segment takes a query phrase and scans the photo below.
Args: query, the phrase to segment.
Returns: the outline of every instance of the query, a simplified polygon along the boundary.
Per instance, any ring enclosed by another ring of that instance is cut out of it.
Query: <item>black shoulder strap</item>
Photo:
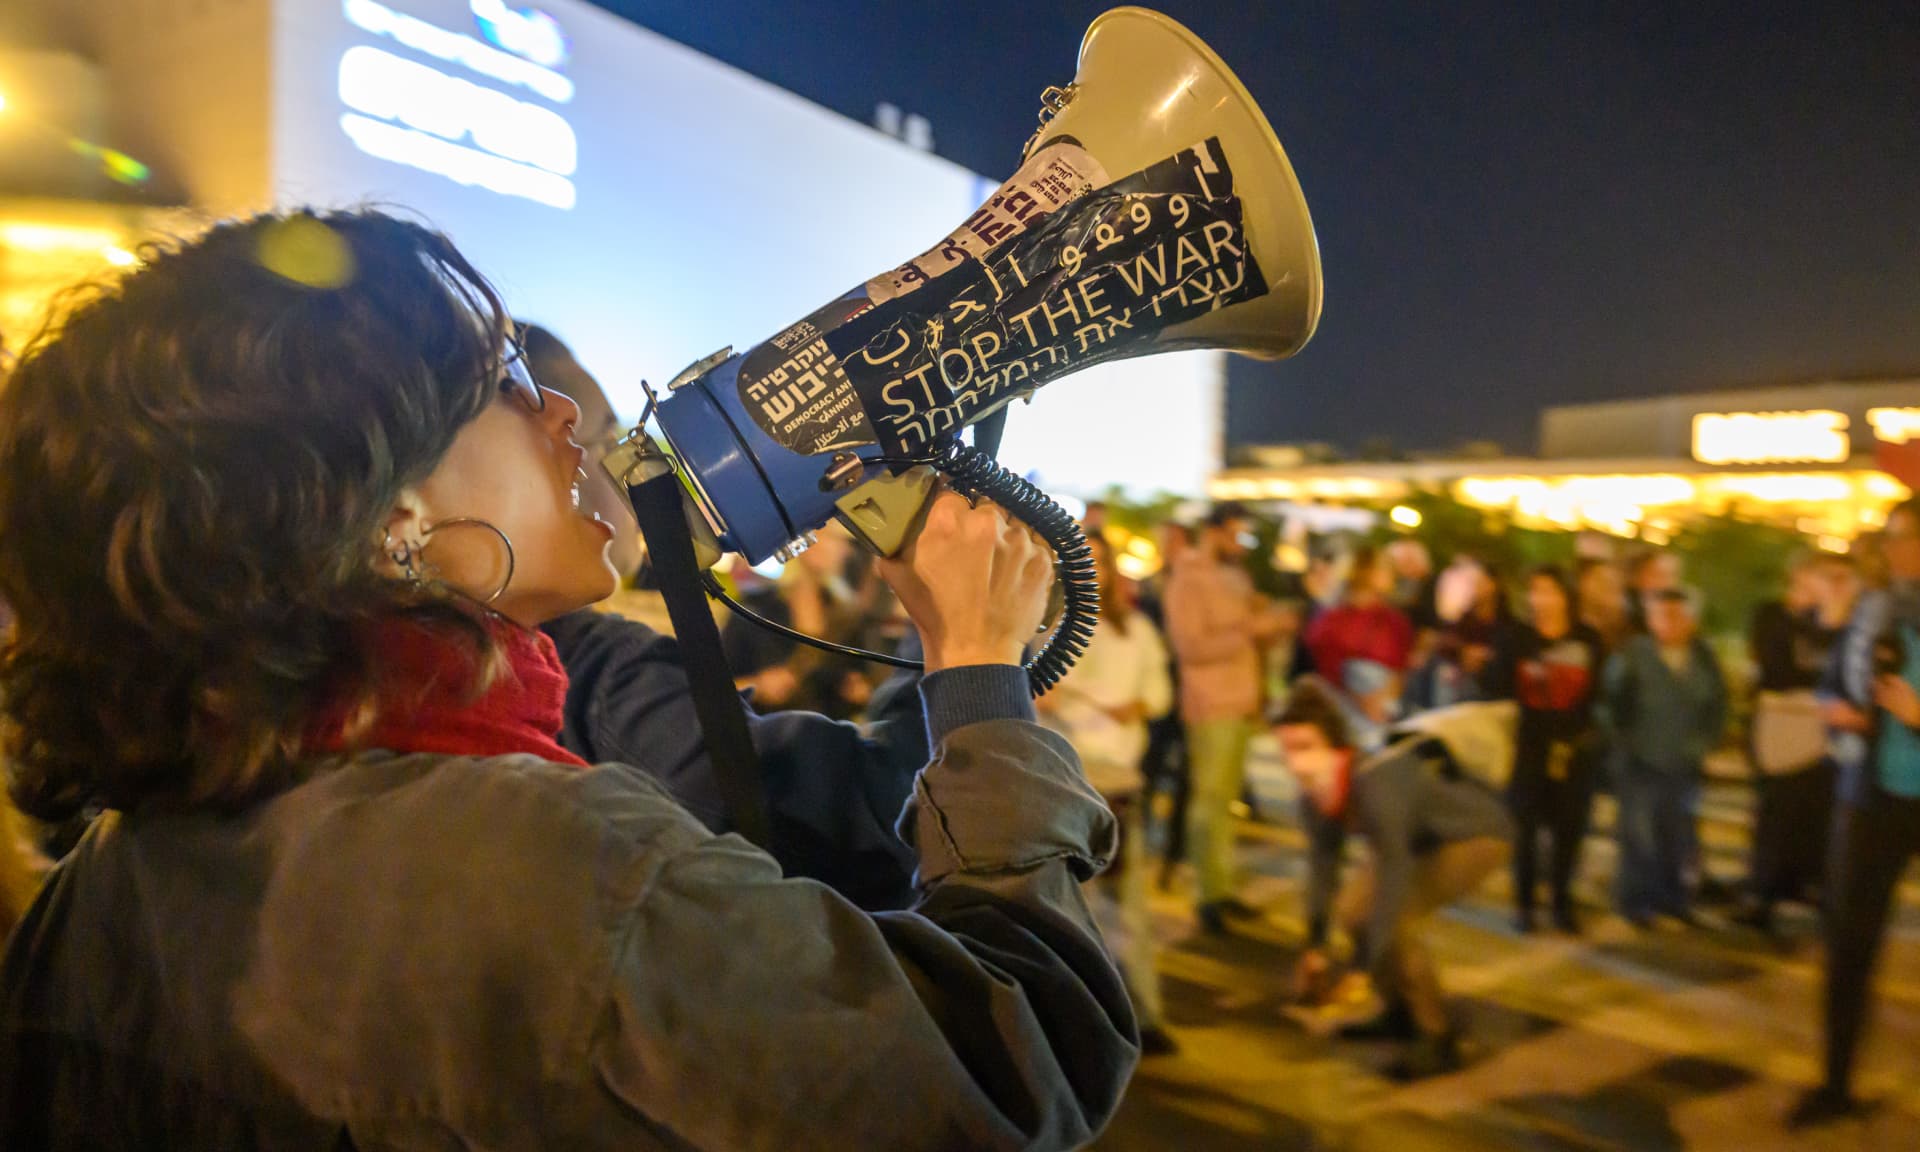
[[[734,830],[762,849],[770,848],[770,829],[756,751],[752,744],[743,708],[721,648],[719,633],[700,583],[700,575],[677,476],[670,471],[628,489],[629,498],[647,544],[654,575],[665,600],[688,676],[710,763],[730,813]]]

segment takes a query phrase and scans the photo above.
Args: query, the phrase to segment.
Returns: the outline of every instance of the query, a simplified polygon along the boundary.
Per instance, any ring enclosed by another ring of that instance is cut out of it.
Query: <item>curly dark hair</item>
[[[1300,677],[1294,681],[1284,706],[1269,715],[1269,725],[1273,727],[1310,725],[1319,729],[1330,745],[1337,748],[1351,748],[1354,742],[1347,715],[1339,701],[1337,690],[1319,677],[1309,674]]]
[[[470,644],[482,677],[498,667],[498,655],[479,616],[452,597],[378,574],[383,525],[401,490],[427,477],[462,428],[496,397],[509,321],[497,294],[445,237],[419,224],[371,211],[266,215],[218,225],[192,241],[150,246],[133,275],[71,292],[52,323],[24,349],[0,396],[0,594],[19,617],[0,659],[0,752],[9,762],[11,792],[25,812],[55,821],[92,803],[127,809],[149,801],[234,806],[298,765],[316,709],[350,703],[351,732],[370,724],[376,688],[370,624],[399,613]]]

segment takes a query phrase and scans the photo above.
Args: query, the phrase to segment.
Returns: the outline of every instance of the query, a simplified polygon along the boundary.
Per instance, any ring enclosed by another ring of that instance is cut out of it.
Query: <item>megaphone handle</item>
[[[1061,680],[1090,643],[1098,617],[1099,593],[1093,558],[1083,530],[1063,508],[1030,482],[1006,469],[986,453],[955,440],[949,441],[937,456],[924,462],[946,477],[950,486],[960,494],[988,498],[1036,532],[1055,551],[1058,585],[1064,601],[1060,620],[1042,649],[1027,662],[1027,669],[1034,696],[1042,695]]]

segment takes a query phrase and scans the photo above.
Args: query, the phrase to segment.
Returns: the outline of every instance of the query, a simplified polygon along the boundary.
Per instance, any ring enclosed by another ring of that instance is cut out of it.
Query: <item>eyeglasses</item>
[[[499,383],[502,394],[509,396],[532,414],[541,414],[545,408],[545,392],[534,380],[525,362],[523,351],[517,345],[511,349],[503,367],[503,375]]]

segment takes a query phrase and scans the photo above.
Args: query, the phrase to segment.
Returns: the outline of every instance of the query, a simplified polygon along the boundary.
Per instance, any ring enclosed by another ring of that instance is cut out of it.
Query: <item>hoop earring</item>
[[[424,581],[418,566],[419,549],[412,541],[403,541],[396,546],[389,531],[383,538],[383,549],[390,561],[399,567],[405,580],[412,585],[419,585]]]
[[[428,537],[444,528],[462,525],[477,525],[494,533],[505,547],[507,560],[505,578],[492,594],[478,602],[484,605],[491,605],[506,591],[514,575],[516,563],[514,550],[511,540],[502,529],[483,519],[475,517],[453,517],[422,531],[423,538]],[[422,556],[427,545],[423,540],[419,550]]]

